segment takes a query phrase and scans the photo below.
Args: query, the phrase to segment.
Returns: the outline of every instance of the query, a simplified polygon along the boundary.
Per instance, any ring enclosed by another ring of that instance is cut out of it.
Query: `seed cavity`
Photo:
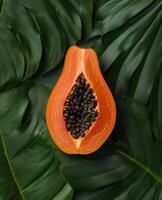
[[[95,122],[98,115],[99,114],[97,110],[97,101],[93,90],[90,86],[90,85],[85,78],[82,72],[78,77],[77,76],[76,82],[72,88],[69,95],[66,100],[64,105],[64,109],[63,114],[66,124],[67,132],[68,130],[74,139],[78,139],[80,137],[84,137],[87,130],[89,130],[93,123]]]

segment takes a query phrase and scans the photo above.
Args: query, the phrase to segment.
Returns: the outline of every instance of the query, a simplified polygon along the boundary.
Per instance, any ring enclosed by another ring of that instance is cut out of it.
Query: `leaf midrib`
[[[4,9],[4,8],[6,4],[6,0],[0,0],[0,3],[2,3],[2,7],[0,11],[0,18],[2,16]]]
[[[8,164],[11,174],[16,185],[18,189],[19,193],[21,196],[23,200],[26,200],[22,192],[21,193],[22,190],[17,179],[12,167],[11,162],[10,162],[6,147],[2,133],[1,131],[0,135],[0,139],[1,138],[4,151],[4,154],[6,158],[6,160]]]
[[[128,154],[129,153],[126,153],[123,151],[119,149],[117,149],[117,152],[121,154],[122,156],[126,158],[137,166],[143,170],[148,174],[154,179],[155,179],[155,180],[158,184],[162,185],[162,178],[159,176],[148,167],[146,166],[142,163]]]

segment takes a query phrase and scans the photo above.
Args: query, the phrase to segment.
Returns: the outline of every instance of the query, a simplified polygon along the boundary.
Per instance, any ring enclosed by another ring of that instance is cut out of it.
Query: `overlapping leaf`
[[[81,39],[81,33],[84,29],[81,23],[81,17],[83,21],[88,13],[89,17],[87,18],[88,26],[84,28],[89,32],[91,28],[91,17],[92,10],[90,14],[87,10],[86,4],[78,1],[76,4],[74,1],[59,1],[47,0],[49,1],[37,0],[32,1],[24,0],[6,0],[4,3],[0,19],[0,52],[1,56],[0,71],[0,86],[3,87],[8,83],[12,84],[31,77],[39,70],[39,75],[48,71],[60,63],[64,55],[68,40],[70,45]],[[89,1],[89,8],[92,9],[92,1]]]
[[[103,72],[105,72],[105,76],[109,81],[116,95],[127,94],[133,95],[137,99],[147,104],[152,89],[156,79],[156,76],[160,68],[161,62],[161,54],[162,46],[161,48],[162,24],[162,17],[161,13],[162,3],[161,1],[148,0],[144,0],[140,1],[136,0],[129,2],[125,0],[120,1],[116,0],[110,1],[96,1],[97,9],[96,16],[99,22],[94,32],[96,35],[103,35],[103,45],[105,49],[100,59]],[[102,27],[99,30],[98,26]],[[106,11],[110,9],[110,12]],[[97,34],[96,31],[100,31]]]
[[[161,55],[162,49],[162,17],[161,13],[162,5],[162,1],[147,0],[137,1],[139,0],[134,0],[130,2],[126,0],[119,1],[117,0],[99,0],[95,1],[96,9],[95,17],[96,19],[96,24],[93,32],[93,36],[103,37],[98,46],[92,42],[92,46],[99,52],[102,71],[115,96],[127,95],[132,96],[144,103],[148,105],[151,95],[153,104],[151,104],[150,109],[152,119],[152,123],[154,127],[154,133],[158,138],[162,137],[160,129],[161,120],[159,118],[156,113],[162,110],[162,101],[159,97],[159,93],[155,95],[155,90],[161,87],[162,82],[157,81],[158,75],[162,70],[162,59]],[[156,102],[157,97],[159,102]]]
[[[162,139],[162,82],[161,69],[162,59],[161,55],[162,39],[162,17],[161,12],[162,4],[161,0],[120,0],[90,0],[86,1],[76,0],[46,0],[8,0],[4,2],[0,20],[0,138],[0,199],[4,200],[17,199],[49,199],[68,200],[72,199],[73,188],[76,192],[73,199],[80,200],[112,200],[116,199],[125,200],[129,199],[138,200],[162,199],[161,188],[162,184],[161,169],[162,164],[161,141],[152,141],[152,132],[158,139]],[[73,156],[65,155],[56,148],[48,134],[44,117],[44,111],[47,99],[52,88],[56,82],[61,70],[60,66],[67,47],[76,43],[82,46],[93,47],[100,57],[101,68],[107,81],[115,96],[126,94],[139,100],[142,104],[132,99],[123,98],[119,103],[118,112],[119,119],[113,137],[97,152],[88,156]],[[51,71],[56,65],[58,67]],[[0,0],[0,8],[2,4]]]
[[[114,152],[116,152],[116,160],[112,160],[110,159],[108,163],[106,162],[104,166],[107,166],[107,170],[112,165],[112,161],[118,163],[122,158],[123,160],[121,167],[126,166],[123,170],[118,170],[120,165],[114,166],[113,170],[106,173],[105,176],[107,175],[107,185],[102,188],[98,188],[98,190],[78,192],[75,197],[76,200],[96,200],[100,199],[105,200],[133,199],[140,200],[142,199],[147,200],[158,200],[162,198],[162,153],[161,149],[162,143],[160,142],[152,142],[151,127],[148,111],[146,107],[131,99],[126,99],[126,98],[119,102],[118,112],[119,120],[117,126],[120,132],[117,136],[117,142],[114,146]],[[82,173],[86,174],[87,170],[86,167],[80,169],[76,161],[76,165]],[[66,164],[62,164],[67,170],[70,171],[70,167]],[[117,175],[119,180],[115,183],[113,178]],[[111,146],[107,145],[107,151],[111,150]],[[88,190],[93,183],[93,182],[89,183],[89,187],[87,186]],[[96,167],[94,164],[93,168],[98,167],[99,159]],[[123,174],[128,174],[124,179]],[[86,160],[82,158],[84,163],[86,163]],[[95,181],[95,174],[90,178],[94,177]],[[105,161],[107,161],[106,156],[105,157]],[[102,176],[102,173],[99,175]]]
[[[0,170],[1,178],[0,187],[1,191],[0,195],[2,200],[11,199],[40,199],[44,200],[45,199],[49,200],[54,199],[62,199],[68,200],[72,199],[72,194],[73,192],[71,187],[65,179],[63,173],[62,175],[59,169],[59,164],[56,158],[47,131],[44,118],[44,107],[48,96],[49,90],[46,86],[36,85],[30,89],[30,84],[23,86],[23,85],[9,91],[4,92],[1,96],[0,103],[1,107],[0,112],[1,130],[0,128],[1,155],[0,159],[2,160]]]

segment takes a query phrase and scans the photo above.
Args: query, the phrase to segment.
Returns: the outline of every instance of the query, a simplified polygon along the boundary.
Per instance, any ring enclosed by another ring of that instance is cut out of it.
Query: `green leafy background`
[[[95,200],[162,200],[162,11],[162,0],[53,0],[0,0],[1,13],[0,18],[0,200]],[[115,128],[110,138],[97,152],[87,156],[73,155],[66,155],[57,148],[50,137],[46,125],[44,115],[47,99],[61,72],[65,53],[68,47],[75,44],[84,47],[91,47],[97,52],[104,77],[115,98],[117,109],[117,120]]]

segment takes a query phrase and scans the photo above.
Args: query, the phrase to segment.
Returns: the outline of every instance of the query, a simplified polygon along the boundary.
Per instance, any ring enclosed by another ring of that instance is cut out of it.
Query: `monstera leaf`
[[[2,123],[0,137],[1,147],[1,155],[2,159],[1,166],[1,171],[2,177],[0,190],[2,190],[0,194],[1,199],[51,199],[62,199],[68,200],[72,199],[72,189],[59,169],[59,163],[55,155],[55,151],[51,144],[47,131],[44,119],[44,109],[42,106],[47,99],[49,90],[46,86],[34,84],[36,85],[32,88],[28,85],[23,85],[19,87],[3,93],[1,96],[0,104],[2,105],[0,119]],[[15,116],[11,123],[6,119],[12,118]],[[6,176],[3,179],[4,173],[8,175]]]
[[[0,133],[0,200],[16,200],[20,199],[29,200],[41,199],[46,200],[125,200],[129,199],[138,200],[150,200],[154,199],[161,200],[162,196],[161,190],[162,186],[162,108],[162,18],[161,12],[162,4],[161,0],[89,0],[85,1],[79,0],[6,0],[0,2]],[[118,115],[118,119],[111,138],[96,152],[88,156],[66,155],[57,148],[50,137],[47,129],[44,115],[47,99],[60,74],[66,49],[73,44],[85,47],[91,47],[95,49],[98,55],[102,72],[116,100]]]
[[[72,164],[73,168],[79,168],[83,177],[83,174],[86,181],[87,172],[89,173],[89,177],[87,177],[89,186],[82,182],[81,186],[83,190],[82,192],[78,192],[75,199],[80,200],[86,199],[87,200],[96,200],[101,199],[105,200],[124,199],[124,200],[131,199],[141,200],[142,199],[149,200],[153,199],[157,200],[162,198],[162,193],[161,189],[162,185],[162,153],[158,151],[161,149],[162,143],[160,142],[152,142],[151,127],[148,113],[148,109],[134,100],[126,98],[122,98],[119,102],[118,110],[119,108],[119,117],[117,125],[121,132],[116,137],[117,142],[113,146],[113,154],[110,156],[105,154],[101,154],[98,158],[92,157],[86,160],[81,158],[76,160],[82,160],[84,166],[91,165],[91,170],[84,167],[80,168],[76,164],[78,162]],[[96,178],[96,174],[99,181],[102,176],[103,181],[107,180],[103,186],[105,186],[96,190],[88,191],[84,191],[86,189],[93,189],[93,182]],[[65,171],[69,177],[75,177],[76,183],[79,176],[72,173],[71,166],[69,167],[67,163],[62,162],[62,166]],[[107,166],[108,172],[102,167],[103,165],[102,160],[105,155],[105,161],[104,166]],[[95,162],[95,158],[96,159],[97,166],[91,164]],[[110,147],[108,143],[107,148],[108,152]],[[64,159],[68,159],[67,155]],[[98,152],[99,154],[102,152]]]

